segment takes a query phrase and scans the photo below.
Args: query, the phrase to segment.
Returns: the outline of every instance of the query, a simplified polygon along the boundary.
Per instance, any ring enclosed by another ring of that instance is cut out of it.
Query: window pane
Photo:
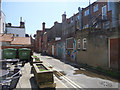
[[[80,49],[80,39],[78,39],[77,43],[78,41],[77,46],[78,44],[77,48]]]
[[[87,16],[89,13],[89,9],[84,12],[84,16]]]
[[[86,50],[87,46],[87,42],[85,37],[83,40],[83,50]]]
[[[95,13],[98,9],[98,4],[94,6],[94,11]]]

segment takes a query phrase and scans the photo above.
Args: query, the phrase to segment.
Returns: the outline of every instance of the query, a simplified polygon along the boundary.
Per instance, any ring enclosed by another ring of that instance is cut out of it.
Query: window
[[[78,14],[77,19],[78,21],[80,19]]]
[[[87,16],[89,13],[89,9],[84,12],[84,16]]]
[[[98,11],[98,4],[96,4],[93,8],[94,13],[95,12]]]
[[[79,29],[79,21],[77,21],[76,24],[76,28]]]
[[[96,24],[95,28],[98,28],[98,24]]]
[[[80,49],[80,39],[78,39],[77,42],[77,49]]]
[[[83,50],[86,50],[87,48],[86,42],[87,44],[86,38],[83,38]]]
[[[19,34],[16,34],[16,37],[19,37]]]
[[[66,41],[66,48],[69,49],[73,49],[74,48],[73,44],[74,46],[74,40],[72,36],[71,38],[67,38]]]
[[[103,23],[103,28],[106,29],[110,28],[110,22],[108,21]]]
[[[102,19],[107,19],[107,12],[106,5],[102,7]]]
[[[83,29],[88,28],[89,25],[87,24],[85,25],[84,25]]]
[[[71,24],[73,21],[73,16],[71,19]]]

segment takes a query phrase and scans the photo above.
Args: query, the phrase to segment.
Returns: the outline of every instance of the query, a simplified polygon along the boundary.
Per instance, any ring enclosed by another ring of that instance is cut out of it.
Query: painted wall
[[[2,59],[2,52],[1,45],[2,47],[2,42],[0,40],[0,59]]]
[[[109,68],[109,62],[110,64],[109,59],[109,42],[108,44],[109,38],[113,37],[113,36],[118,38],[119,33],[118,32],[113,30],[114,31],[104,30],[95,30],[87,31],[89,30],[84,30],[82,31],[78,31],[76,36],[76,40],[77,42],[79,38],[80,40],[80,48],[79,50],[77,45],[76,44],[77,54],[77,61],[78,65],[80,63],[86,64],[97,67],[105,68]],[[84,45],[83,47],[83,39],[86,38],[86,50],[83,49]]]
[[[1,12],[0,21],[0,33],[4,33],[5,29],[5,15],[1,10],[0,14]]]
[[[47,38],[47,32],[44,32],[43,37],[43,42],[42,51],[43,53],[47,53],[48,52],[47,47],[48,49]]]
[[[66,60],[71,61],[75,63],[76,63],[77,52],[76,51],[76,42],[75,38],[72,37],[70,38],[65,39],[67,40],[66,43]]]
[[[0,33],[4,33],[5,29],[5,15],[1,10],[1,0],[0,3]],[[2,42],[0,40],[0,59],[2,59],[2,52],[1,45],[2,47]]]
[[[25,37],[25,28],[16,28],[10,27],[6,27],[8,35],[9,33],[10,35],[10,33],[15,35],[16,38],[17,34],[20,35],[17,37]]]

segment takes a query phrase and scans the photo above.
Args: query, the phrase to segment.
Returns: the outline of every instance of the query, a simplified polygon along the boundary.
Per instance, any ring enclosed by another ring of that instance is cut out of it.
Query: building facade
[[[5,15],[1,10],[0,12],[0,33],[4,33],[5,31]]]
[[[120,7],[120,6],[119,2],[100,2],[98,1],[97,3],[97,1],[93,3],[92,4],[85,8],[80,9],[79,7],[79,16],[81,20],[80,20],[81,22],[80,23],[82,27],[80,28],[84,29],[89,27],[100,28],[106,29],[110,28],[114,28],[119,25],[120,11],[119,13]]]
[[[20,22],[20,26],[12,26],[12,24],[10,23],[6,24],[6,33],[9,34],[14,34],[15,37],[25,37],[26,32],[25,31],[25,23],[21,21],[23,20],[21,18]]]
[[[81,11],[81,25],[80,23],[82,29],[78,28],[80,29],[76,32],[75,44],[76,42],[76,48],[74,53],[73,56],[75,56],[76,60],[73,61],[77,64],[81,64],[79,63],[85,64],[96,67],[100,67],[105,69],[109,69],[118,70],[119,68],[118,66],[120,62],[119,55],[120,47],[119,49],[120,35],[120,31],[119,33],[120,26],[120,22],[119,24],[120,18],[119,19],[120,11],[120,3],[118,2],[94,2],[89,6],[85,8],[81,9],[82,10],[78,12],[80,13]]]
[[[97,1],[85,8],[78,8],[78,11],[80,11],[69,18],[66,18],[66,14],[65,12],[62,16],[62,23],[59,23],[55,22],[53,27],[52,27],[48,30],[45,31],[45,26],[43,26],[43,32],[40,37],[41,38],[40,42],[41,41],[42,52],[45,52],[50,55],[59,57],[60,58],[69,62],[72,62],[79,65],[80,64],[85,64],[96,67],[100,67],[105,69],[109,69],[118,70],[118,65],[120,62],[119,56],[120,47],[119,49],[120,33],[120,3],[118,2],[97,2]]]
[[[0,34],[5,32],[5,14],[2,12],[1,7],[1,0],[0,1]],[[2,40],[0,40],[0,59],[2,59],[2,48],[1,50],[2,44]]]

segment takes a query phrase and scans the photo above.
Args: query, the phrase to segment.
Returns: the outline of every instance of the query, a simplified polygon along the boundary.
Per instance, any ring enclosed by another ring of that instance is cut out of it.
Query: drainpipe
[[[118,21],[117,23],[118,19],[118,7],[117,2],[112,2],[112,27],[118,27]]]
[[[2,47],[1,49],[2,45],[2,41],[0,41],[0,59],[2,59]]]
[[[92,1],[89,0],[89,27],[91,31],[91,6],[90,2]]]
[[[82,11],[80,7],[78,8],[79,14],[79,30],[82,30]]]
[[[2,48],[1,50],[2,44],[2,40],[0,40],[0,59],[2,59]],[[0,63],[0,70],[2,67],[2,63]]]

